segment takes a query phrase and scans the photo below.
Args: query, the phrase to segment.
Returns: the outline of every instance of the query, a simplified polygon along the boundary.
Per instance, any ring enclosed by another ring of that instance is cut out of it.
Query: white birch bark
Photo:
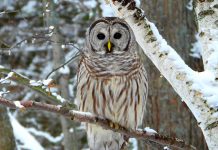
[[[218,148],[218,112],[217,114],[218,85],[216,82],[214,72],[209,71],[216,68],[208,67],[211,69],[201,73],[193,71],[189,66],[187,66],[181,58],[172,47],[168,46],[166,41],[162,38],[154,24],[150,23],[137,8],[133,7],[133,3],[125,5],[125,1],[128,3],[129,1],[124,0],[120,2],[110,0],[111,7],[113,8],[117,16],[126,20],[130,26],[133,30],[137,41],[142,48],[144,52],[151,60],[169,82],[182,99],[187,105],[197,120],[200,128],[201,128],[205,137],[207,143],[210,150],[214,150]],[[209,47],[205,47],[205,49]]]
[[[202,54],[205,71],[206,70],[212,71],[215,75],[217,81],[218,83],[218,0],[210,0],[212,1],[202,2],[197,1],[197,5],[195,9],[197,17],[198,25],[199,29],[200,41],[202,43],[203,49]]]

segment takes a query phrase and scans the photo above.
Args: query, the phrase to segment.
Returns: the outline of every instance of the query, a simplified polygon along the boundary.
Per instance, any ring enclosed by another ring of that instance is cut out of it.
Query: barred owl
[[[139,58],[137,46],[133,32],[127,23],[121,19],[113,17],[105,17],[107,18],[102,18],[96,21],[92,24],[87,32],[86,39],[86,44],[84,48],[79,67],[78,74],[77,99],[79,102],[79,107],[82,112],[90,112],[100,117],[106,118],[129,129],[134,130],[141,124],[145,108],[145,105],[147,97],[147,90],[148,88],[146,72]],[[125,138],[122,134],[113,132],[113,131],[103,129],[102,127],[91,124],[87,124],[87,136],[90,149],[97,150],[119,150],[125,142]]]

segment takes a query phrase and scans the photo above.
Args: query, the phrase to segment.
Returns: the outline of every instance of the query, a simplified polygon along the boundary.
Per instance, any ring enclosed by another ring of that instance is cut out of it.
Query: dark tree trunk
[[[1,106],[0,107],[0,150],[15,150],[15,142],[13,132],[8,116],[6,112],[7,112],[5,107]]]
[[[166,80],[154,66],[151,62],[146,61],[146,69],[148,70],[149,82],[149,94],[148,99],[147,110],[144,122],[144,126],[149,126],[157,130],[158,132],[177,137],[183,139],[187,142],[194,146],[199,150],[206,150],[207,148],[204,138],[200,129],[194,117],[190,112],[184,103],[181,102],[180,98],[172,88]],[[203,69],[202,64],[202,60],[190,57],[190,50],[192,46],[191,44],[195,42],[196,26],[194,15],[193,11],[187,9],[186,7],[190,0],[141,0],[141,6],[149,20],[155,23],[159,30],[161,34],[173,48],[175,48],[180,55],[190,67],[191,67],[195,70],[202,71]],[[141,149],[146,149],[143,147],[146,147],[153,150],[154,148],[147,146],[140,142]]]

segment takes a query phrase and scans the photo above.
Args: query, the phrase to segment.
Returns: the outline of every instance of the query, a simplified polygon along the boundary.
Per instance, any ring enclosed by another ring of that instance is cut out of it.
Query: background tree
[[[2,106],[0,106],[0,134],[1,132],[0,141],[0,148],[6,150],[12,150],[16,148],[14,147],[16,147],[13,133],[13,129],[12,128],[8,117],[6,108]]]

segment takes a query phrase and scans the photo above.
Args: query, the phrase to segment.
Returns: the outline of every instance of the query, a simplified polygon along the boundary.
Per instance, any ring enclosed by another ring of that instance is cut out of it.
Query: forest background
[[[42,0],[44,1],[24,0],[20,1],[6,0],[0,0],[0,64],[35,81],[46,79],[48,73],[74,56],[78,54],[78,48],[82,49],[85,37],[85,33],[91,22],[100,17],[105,16],[113,16],[110,6],[106,6],[105,1],[92,0],[52,1]],[[68,120],[55,114],[38,111],[11,111],[0,105],[0,149],[9,150],[14,149],[16,145],[20,149],[24,148],[33,150],[36,149],[64,149],[66,150],[87,148],[86,134],[83,125]],[[195,119],[185,104],[180,101],[180,97],[175,93],[173,89],[165,79],[145,55],[141,53],[145,66],[148,71],[149,83],[149,91],[147,109],[143,125],[154,129],[160,133],[185,140],[186,142],[200,150],[206,150],[207,148],[201,131]],[[198,40],[196,20],[192,4],[192,0],[142,0],[138,5],[145,11],[146,15],[150,21],[154,22],[163,36],[172,47],[176,49],[185,62],[193,69],[199,71],[203,70],[202,62]],[[51,88],[52,92],[56,92],[63,97],[72,101],[75,99],[76,75],[79,57],[77,57],[63,68],[57,71],[51,75],[55,82],[55,86]],[[42,95],[34,92],[27,87],[9,81],[0,84],[0,90],[3,95],[10,99],[17,100],[28,100],[33,99],[36,101],[52,103],[49,99],[45,99]],[[140,149],[155,149],[141,141],[133,140],[132,147]],[[35,142],[24,142],[27,138]],[[17,133],[18,127],[21,133]]]

